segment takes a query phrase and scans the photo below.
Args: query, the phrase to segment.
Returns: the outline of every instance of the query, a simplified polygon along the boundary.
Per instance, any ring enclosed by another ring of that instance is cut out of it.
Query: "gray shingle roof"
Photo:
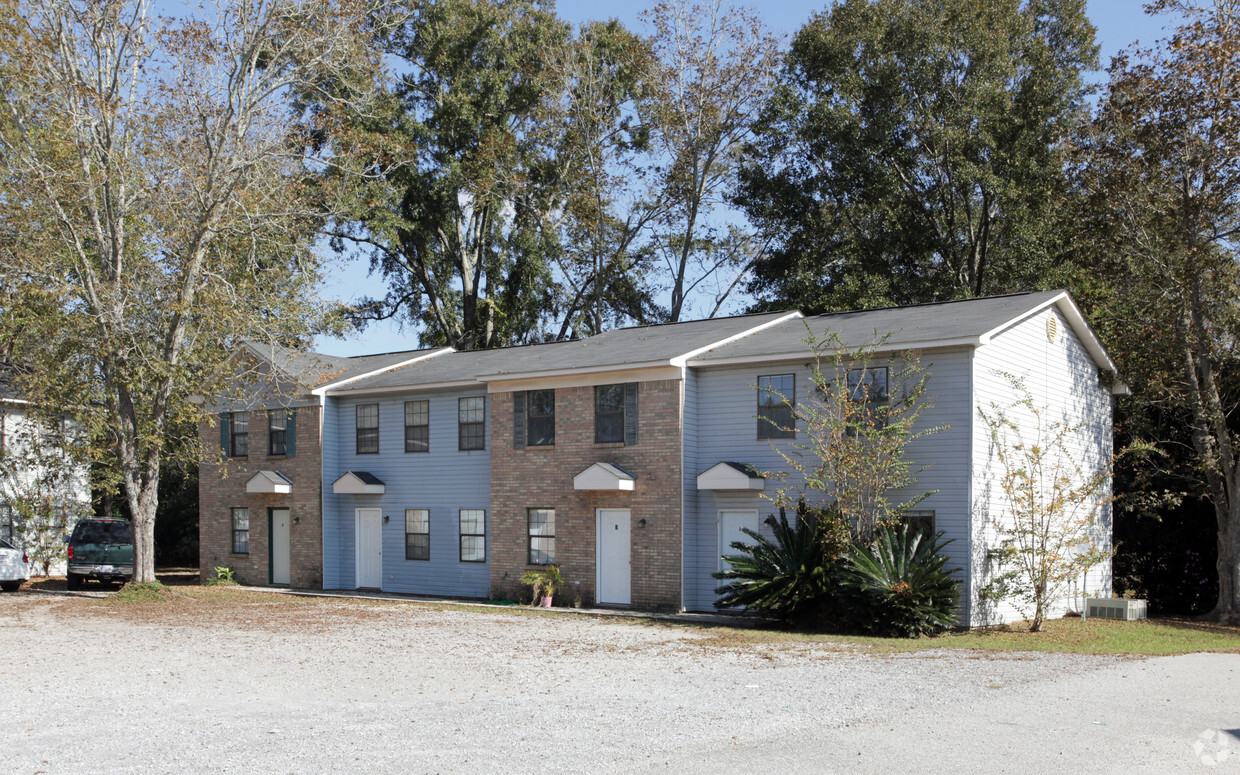
[[[305,386],[314,387],[350,378],[431,353],[431,349],[403,351],[363,356],[343,357],[300,351],[270,343],[258,343],[250,341],[244,344],[256,355],[269,363],[279,372]]]
[[[855,348],[876,343],[886,334],[892,335],[888,343],[904,347],[914,347],[928,343],[975,339],[1045,304],[1064,292],[1046,291],[890,308],[824,314],[800,320],[791,320],[701,354],[692,359],[693,363],[707,363],[722,359],[780,355],[801,356],[807,353],[807,327],[820,340],[836,334],[846,348]]]
[[[665,364],[678,357],[791,314],[781,312],[748,315],[690,322],[616,329],[586,339],[482,351],[457,352],[433,357],[417,363],[331,389],[332,394],[411,386],[463,383],[484,378],[502,378],[524,374],[553,373],[567,370],[620,368],[630,366]]]

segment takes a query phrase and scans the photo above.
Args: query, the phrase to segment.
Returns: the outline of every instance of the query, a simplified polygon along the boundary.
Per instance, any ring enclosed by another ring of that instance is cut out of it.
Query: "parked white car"
[[[23,581],[30,578],[30,565],[27,557],[24,552],[3,539],[0,539],[0,589],[9,592],[16,591]]]

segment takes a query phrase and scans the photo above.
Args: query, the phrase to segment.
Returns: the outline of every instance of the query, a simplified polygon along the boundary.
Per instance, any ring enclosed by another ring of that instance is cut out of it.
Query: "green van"
[[[67,542],[67,588],[76,591],[86,579],[123,582],[132,578],[134,558],[132,525],[129,521],[116,519],[87,519],[77,524]]]

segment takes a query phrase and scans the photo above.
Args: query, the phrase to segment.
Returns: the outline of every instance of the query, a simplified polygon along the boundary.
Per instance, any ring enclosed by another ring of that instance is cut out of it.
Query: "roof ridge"
[[[1041,291],[1025,291],[968,298],[892,305],[880,307],[872,307],[834,311],[816,314],[813,318],[836,315],[864,313],[891,310],[897,310],[953,304],[976,302],[1007,298],[1045,294],[1053,295],[1065,292],[1065,288]]]

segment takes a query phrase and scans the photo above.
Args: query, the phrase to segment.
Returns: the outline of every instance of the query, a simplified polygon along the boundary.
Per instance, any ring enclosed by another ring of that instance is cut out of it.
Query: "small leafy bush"
[[[819,623],[837,585],[833,568],[835,560],[833,549],[842,522],[834,511],[808,509],[801,505],[791,523],[782,507],[778,517],[771,515],[764,521],[773,535],[770,539],[748,528],[742,530],[754,543],[735,541],[730,546],[738,553],[724,557],[731,567],[713,574],[715,578],[728,582],[716,588],[718,608],[743,608],[773,615],[797,626],[805,626]]]
[[[563,579],[559,566],[552,564],[537,570],[532,570],[524,574],[521,578],[521,582],[532,587],[533,597],[531,604],[536,605],[540,603],[542,597],[553,597],[556,591],[563,583]]]
[[[206,581],[207,585],[235,585],[238,583],[235,578],[234,571],[230,567],[224,566],[217,566],[213,568],[213,576]]]
[[[841,579],[846,592],[842,601],[852,626],[866,633],[910,638],[939,633],[954,625],[960,584],[945,567],[948,559],[942,550],[951,542],[942,540],[942,532],[930,536],[904,526],[881,528],[871,545],[856,545],[846,557]]]

